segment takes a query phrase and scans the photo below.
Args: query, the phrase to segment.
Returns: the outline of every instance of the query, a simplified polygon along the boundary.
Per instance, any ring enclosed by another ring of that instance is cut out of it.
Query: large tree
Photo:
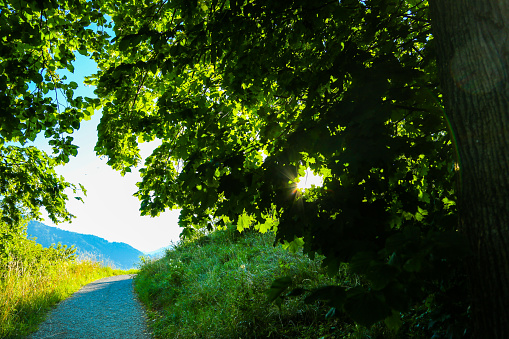
[[[435,38],[437,42],[441,81],[447,115],[451,123],[459,155],[460,187],[458,200],[461,229],[468,235],[473,254],[468,266],[471,291],[473,316],[475,327],[475,337],[498,338],[509,338],[509,175],[509,95],[507,81],[509,66],[509,3],[502,1],[450,1],[434,0],[432,4],[432,19]]]

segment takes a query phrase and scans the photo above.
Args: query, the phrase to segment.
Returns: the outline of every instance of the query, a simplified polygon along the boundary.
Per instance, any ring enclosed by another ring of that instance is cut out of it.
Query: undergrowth
[[[396,338],[382,323],[370,329],[359,327],[344,315],[338,314],[333,317],[325,317],[331,309],[319,301],[307,305],[302,297],[284,298],[280,304],[268,302],[266,293],[274,279],[284,276],[290,276],[295,285],[308,290],[325,285],[336,284],[353,287],[361,283],[357,277],[348,273],[345,266],[335,278],[329,278],[317,259],[313,261],[301,253],[292,253],[279,246],[273,247],[274,237],[272,233],[245,232],[241,234],[231,230],[214,232],[195,240],[181,243],[172,250],[166,252],[166,256],[156,261],[144,260],[135,279],[135,289],[140,299],[149,309],[150,324],[156,338]]]
[[[100,263],[90,259],[76,258],[75,249],[59,245],[48,248],[44,248],[32,240],[26,238],[26,234],[21,227],[21,232],[14,232],[8,237],[0,237],[0,338],[22,338],[33,332],[44,319],[51,307],[69,296],[85,284],[101,278],[115,275],[137,273],[137,270],[123,271],[104,266]],[[0,231],[5,231],[6,227],[2,226]]]

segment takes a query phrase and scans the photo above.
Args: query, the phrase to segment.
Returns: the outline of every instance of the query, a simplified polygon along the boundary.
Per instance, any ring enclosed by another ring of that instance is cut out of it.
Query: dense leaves
[[[75,97],[74,92],[78,84],[63,77],[63,71],[74,72],[75,53],[96,55],[104,46],[107,36],[96,27],[106,23],[95,1],[1,1],[0,22],[1,41],[0,48],[0,189],[0,218],[14,227],[23,217],[37,217],[40,213],[40,207],[46,208],[52,220],[68,220],[71,216],[65,209],[65,188],[71,186],[53,172],[54,166],[68,161],[69,157],[77,155],[77,146],[72,144],[73,138],[68,135],[80,127],[80,121],[89,118],[94,111],[95,99]],[[47,137],[54,151],[53,157],[31,147],[20,147],[33,140],[39,135]]]
[[[138,194],[142,214],[156,216],[167,208],[182,207],[180,222],[186,236],[195,228],[219,226],[237,221],[240,230],[254,221],[259,229],[267,230],[267,221],[276,216],[278,223],[269,224],[277,231],[278,241],[291,244],[302,243],[308,255],[322,254],[331,274],[335,273],[342,262],[349,262],[353,272],[365,275],[370,283],[363,290],[350,291],[333,306],[346,310],[356,321],[367,325],[407,309],[412,302],[424,299],[429,292],[424,286],[443,279],[450,266],[465,255],[464,242],[456,231],[454,146],[450,139],[437,85],[435,58],[426,1],[393,1],[389,0],[325,2],[297,0],[287,2],[261,1],[220,1],[108,2],[107,7],[114,22],[115,41],[106,52],[111,57],[99,60],[100,71],[97,77],[97,94],[102,100],[104,114],[99,127],[98,153],[108,156],[110,165],[124,172],[139,163],[138,143],[158,139],[162,144],[146,159]],[[324,177],[324,186],[303,193],[296,190],[295,182],[307,167]],[[360,304],[372,305],[370,314],[357,309]]]
[[[76,194],[76,187],[64,181],[62,177],[56,174],[54,168],[56,161],[33,146],[24,148],[15,146],[5,146],[0,149],[0,201],[0,211],[2,211],[2,222],[18,224],[22,216],[29,218],[36,218],[40,216],[40,208],[44,207],[50,217],[55,220],[62,215],[68,219],[72,216],[65,212],[65,201],[68,197],[63,191],[71,186]]]

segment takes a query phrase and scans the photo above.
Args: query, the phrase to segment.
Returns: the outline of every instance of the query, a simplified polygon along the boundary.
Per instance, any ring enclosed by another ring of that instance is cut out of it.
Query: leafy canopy
[[[180,223],[186,236],[199,227],[215,228],[235,221],[240,229],[255,223],[260,230],[275,229],[278,240],[291,245],[301,244],[308,255],[322,254],[332,275],[342,262],[349,262],[353,271],[367,276],[370,285],[349,290],[334,286],[334,298],[327,298],[333,307],[347,311],[357,322],[367,325],[385,318],[390,325],[397,328],[399,312],[426,295],[425,282],[438,280],[462,254],[462,243],[455,230],[454,151],[443,115],[426,1],[358,0],[319,2],[309,0],[279,1],[105,1],[105,9],[114,22],[115,39],[99,60],[100,71],[96,76],[97,92],[103,107],[96,152],[109,158],[108,164],[124,173],[140,162],[138,143],[158,139],[162,143],[145,161],[138,195],[142,214],[156,216],[167,208],[182,208]],[[323,187],[301,193],[295,190],[295,180],[308,168],[324,177]]]

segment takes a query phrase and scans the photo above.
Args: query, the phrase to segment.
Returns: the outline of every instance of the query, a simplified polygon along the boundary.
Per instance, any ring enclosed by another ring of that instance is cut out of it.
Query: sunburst
[[[307,189],[311,188],[313,186],[322,186],[323,184],[323,179],[320,175],[316,175],[308,168],[304,176],[297,179],[297,190],[303,192]]]

